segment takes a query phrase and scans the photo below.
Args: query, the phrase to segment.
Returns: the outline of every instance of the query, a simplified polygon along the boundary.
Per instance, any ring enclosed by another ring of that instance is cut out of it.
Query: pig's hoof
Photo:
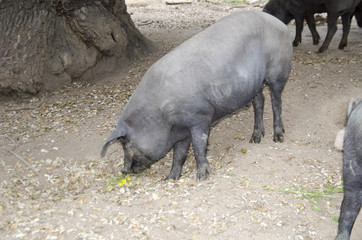
[[[252,143],[260,143],[261,141],[261,137],[264,136],[264,131],[254,131],[251,138],[249,142]]]
[[[128,174],[132,173],[132,171],[124,169],[121,170],[122,174]]]
[[[252,143],[260,143],[261,141],[261,136],[255,136],[253,135],[250,140],[249,142]]]
[[[296,47],[299,45],[300,41],[296,40],[293,41],[293,46]]]
[[[319,48],[318,53],[323,53],[327,48],[322,45],[323,46]]]
[[[283,142],[284,140],[284,138],[283,133],[285,132],[284,127],[280,126],[279,127],[275,127],[274,130],[274,136],[273,138],[274,142]]]
[[[314,45],[318,45],[319,43],[319,39],[314,39],[313,42]]]
[[[345,43],[341,43],[338,48],[341,50],[342,50],[348,45]]]
[[[164,181],[175,180],[179,180],[180,179],[180,175],[176,176],[174,176],[170,174],[165,178],[163,179]]]
[[[197,178],[199,181],[206,180],[209,174],[211,174],[211,169],[208,164],[206,166],[202,167],[199,168],[197,172]]]
[[[273,137],[274,142],[283,142],[284,141],[284,137],[282,133],[278,133],[280,134],[274,134],[274,139]]]

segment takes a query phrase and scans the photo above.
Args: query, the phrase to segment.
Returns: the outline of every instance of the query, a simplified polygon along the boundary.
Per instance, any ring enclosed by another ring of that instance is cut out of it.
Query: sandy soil
[[[177,5],[167,6],[162,4],[129,6],[129,10],[142,33],[154,42],[158,50],[101,82],[93,83],[74,83],[57,92],[45,94],[29,99],[3,99],[0,106],[1,117],[0,128],[0,239],[244,239],[333,239],[336,233],[340,204],[343,196],[341,178],[342,153],[334,149],[333,145],[336,134],[343,127],[347,103],[351,97],[362,98],[362,30],[353,22],[347,48],[343,51],[336,49],[342,34],[340,29],[335,36],[329,49],[323,54],[316,54],[318,46],[314,46],[309,31],[304,30],[302,46],[295,48],[292,71],[283,95],[283,118],[286,131],[284,143],[273,143],[272,138],[272,116],[270,98],[266,98],[265,113],[265,136],[260,144],[249,144],[253,128],[253,109],[244,109],[224,119],[212,129],[209,142],[208,157],[213,171],[208,181],[196,181],[195,161],[191,153],[183,169],[183,175],[180,181],[161,181],[170,171],[172,154],[168,155],[142,174],[126,176],[121,175],[123,153],[119,145],[113,144],[104,160],[98,156],[105,139],[114,127],[127,99],[132,93],[144,73],[155,61],[174,47],[223,16],[235,11],[248,10],[256,7],[221,5],[201,2],[188,5]],[[354,230],[352,240],[362,239],[362,219],[360,215]],[[318,26],[319,33],[324,38],[327,26]],[[32,170],[24,164],[22,159],[32,166]],[[289,26],[292,35],[295,26]],[[267,97],[269,89],[264,89]]]

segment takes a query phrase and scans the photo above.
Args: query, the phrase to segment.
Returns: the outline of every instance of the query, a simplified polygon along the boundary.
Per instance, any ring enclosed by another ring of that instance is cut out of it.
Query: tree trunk
[[[136,28],[127,12],[124,0],[0,0],[0,93],[28,93],[35,94],[42,90],[52,90],[60,87],[76,79],[89,80],[90,76],[95,77],[120,69],[125,61],[139,57],[148,51],[150,43]]]

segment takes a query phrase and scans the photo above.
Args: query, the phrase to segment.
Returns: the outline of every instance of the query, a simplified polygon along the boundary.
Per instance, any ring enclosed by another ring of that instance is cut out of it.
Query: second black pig
[[[314,17],[314,13],[327,12],[328,16],[327,20],[328,28],[327,34],[323,43],[317,52],[322,52],[327,49],[333,37],[337,30],[337,20],[340,15],[342,17],[343,29],[343,34],[339,45],[339,49],[342,49],[347,46],[347,40],[350,28],[352,15],[360,2],[360,0],[285,0],[270,0],[262,10],[276,17],[287,24],[293,19],[295,18],[296,24],[296,35],[293,43],[296,47],[301,41],[301,34],[305,17],[312,33],[314,43],[317,44],[319,40],[319,36],[316,30]],[[359,13],[357,12],[356,19],[357,17]]]
[[[347,118],[347,124],[345,130],[343,145],[343,171],[344,193],[344,197],[342,202],[337,235],[336,240],[346,240],[350,239],[350,236],[354,223],[361,208],[362,202],[362,100],[359,103],[353,102],[349,104]]]

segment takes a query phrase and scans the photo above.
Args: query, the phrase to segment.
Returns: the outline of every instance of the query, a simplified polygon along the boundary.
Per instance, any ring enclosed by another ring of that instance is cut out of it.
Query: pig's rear
[[[343,158],[343,172],[344,192],[344,196],[341,208],[338,230],[338,234],[335,240],[346,240],[350,238],[351,231],[362,204],[362,100],[359,103],[355,105],[348,117],[347,127],[346,125],[343,147],[344,147]]]

